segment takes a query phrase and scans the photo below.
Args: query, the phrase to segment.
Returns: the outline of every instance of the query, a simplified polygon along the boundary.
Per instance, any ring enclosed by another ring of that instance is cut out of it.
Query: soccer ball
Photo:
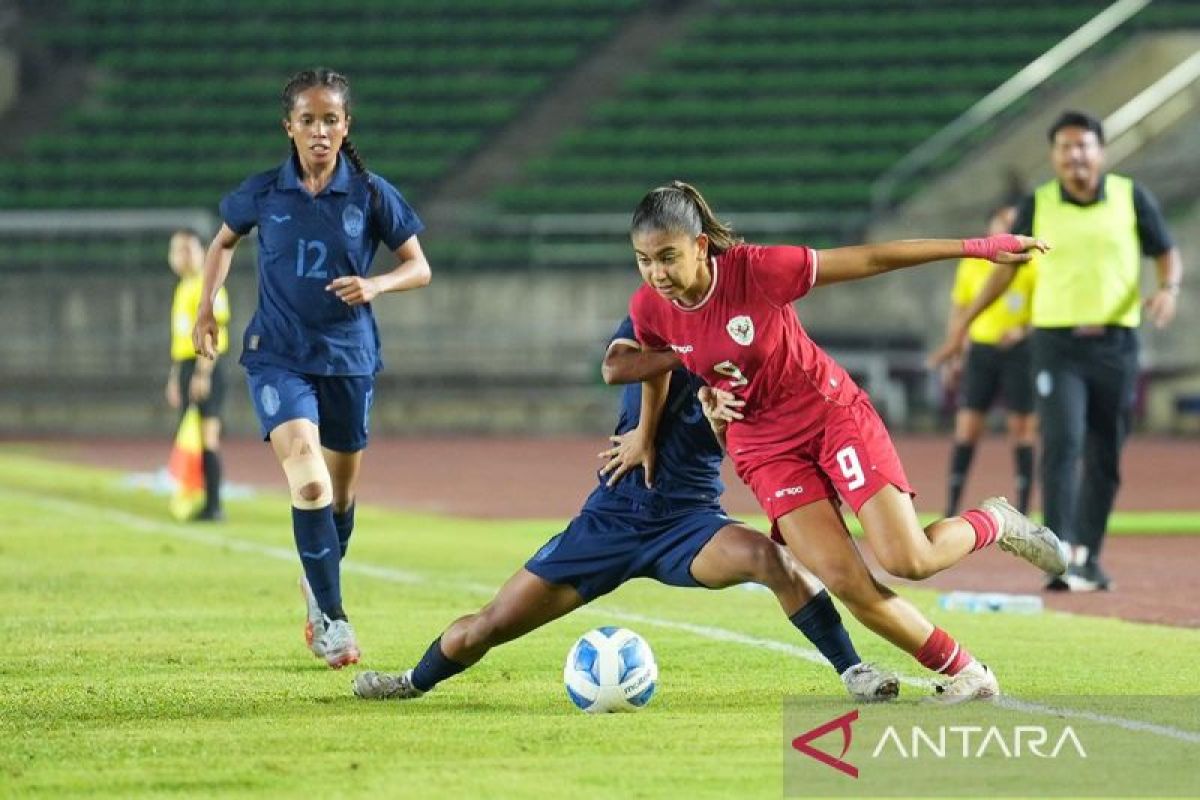
[[[568,653],[564,670],[564,681],[567,694],[577,707],[588,713],[625,712],[638,710],[649,702],[656,690],[658,670],[652,651],[644,639],[628,629],[612,626],[606,626],[589,631],[577,640]]]

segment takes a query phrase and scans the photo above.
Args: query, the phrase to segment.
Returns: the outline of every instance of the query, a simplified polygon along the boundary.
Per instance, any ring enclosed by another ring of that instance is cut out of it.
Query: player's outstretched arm
[[[1043,241],[1029,237],[1006,233],[982,238],[961,240],[945,239],[925,239],[905,240],[832,249],[819,251],[816,286],[866,278],[896,270],[941,260],[957,259],[962,257],[983,258],[1001,264],[1016,264],[1029,261],[1034,251],[1044,252],[1049,248]]]
[[[639,382],[670,372],[683,364],[672,350],[644,350],[635,343],[623,340],[617,340],[612,343],[605,355],[601,369],[603,380],[610,385],[625,384]]]
[[[219,326],[214,314],[214,305],[218,293],[224,284],[231,266],[234,249],[242,237],[223,223],[206,252],[203,271],[203,279],[200,303],[192,335],[193,344],[196,354],[211,360],[215,358],[219,332]]]

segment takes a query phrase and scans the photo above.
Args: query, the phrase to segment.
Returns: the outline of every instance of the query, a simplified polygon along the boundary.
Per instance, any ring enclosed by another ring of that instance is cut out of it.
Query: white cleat
[[[315,657],[324,659],[325,653],[323,648],[322,639],[325,633],[325,619],[308,582],[305,576],[300,576],[300,588],[306,604],[306,620],[304,632],[306,644]]]
[[[891,701],[897,698],[899,693],[899,680],[895,674],[885,671],[872,664],[863,662],[852,666],[842,673],[841,678],[849,694],[858,702],[866,703]]]
[[[1003,497],[992,497],[982,501],[980,507],[994,516],[999,524],[1000,531],[997,543],[1001,549],[1023,558],[1049,575],[1058,576],[1066,572],[1068,564],[1067,548],[1050,529],[1035,523],[1022,514]]]
[[[325,631],[318,641],[327,665],[333,669],[340,669],[346,665],[358,663],[360,659],[360,653],[353,629],[346,620],[333,620],[325,616],[323,620]]]
[[[936,702],[946,704],[955,704],[975,700],[990,700],[1000,695],[999,684],[993,672],[987,666],[973,660],[956,675],[935,687],[935,694],[930,699]]]
[[[352,682],[353,693],[360,698],[377,700],[390,699],[412,699],[422,696],[425,692],[417,689],[411,684],[412,669],[400,674],[389,674],[372,671],[357,674]]]

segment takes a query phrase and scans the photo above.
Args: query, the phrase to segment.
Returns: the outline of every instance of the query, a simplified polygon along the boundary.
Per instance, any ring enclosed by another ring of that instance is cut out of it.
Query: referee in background
[[[1033,367],[1042,446],[1041,485],[1045,523],[1073,548],[1072,563],[1064,578],[1052,578],[1045,588],[1090,591],[1110,589],[1111,581],[1099,563],[1103,539],[1120,480],[1119,455],[1129,429],[1138,367],[1137,329],[1143,305],[1152,322],[1161,329],[1173,320],[1182,279],[1182,262],[1153,195],[1129,178],[1103,172],[1104,138],[1101,122],[1089,114],[1068,110],[1050,127],[1051,159],[1056,176],[1020,203],[1012,233],[1036,236],[1050,243],[1052,250],[1037,257],[1037,281],[1032,308]],[[1013,281],[1019,265],[997,265],[988,282],[933,359],[940,362],[962,351],[968,323],[1002,294]],[[1155,259],[1159,288],[1143,303],[1138,290],[1142,255]]]
[[[221,502],[222,466],[220,455],[221,416],[225,397],[224,355],[229,349],[228,325],[230,318],[229,298],[225,288],[220,289],[214,301],[214,315],[219,327],[215,350],[217,355],[210,359],[198,359],[191,335],[201,301],[204,248],[199,233],[190,229],[180,229],[171,236],[168,252],[168,264],[179,279],[173,297],[171,312],[171,366],[165,389],[166,402],[183,415],[190,404],[197,407],[201,421],[202,453],[202,472],[205,490],[205,505],[192,520],[199,521],[220,521],[225,518]]]
[[[1013,454],[1017,508],[1023,514],[1027,514],[1033,479],[1036,426],[1031,347],[1029,342],[1031,305],[1037,268],[1027,265],[1018,271],[1004,296],[984,310],[968,327],[969,346],[963,359],[954,359],[944,373],[946,386],[958,386],[958,404],[948,478],[946,517],[957,515],[968,472],[977,446],[985,431],[988,412],[998,397],[1002,398],[1007,412],[1007,427]],[[981,259],[963,258],[957,266],[946,333],[951,336],[979,292],[986,286],[994,263]],[[1016,209],[1013,204],[997,207],[988,217],[988,235],[1007,232],[1015,221]]]

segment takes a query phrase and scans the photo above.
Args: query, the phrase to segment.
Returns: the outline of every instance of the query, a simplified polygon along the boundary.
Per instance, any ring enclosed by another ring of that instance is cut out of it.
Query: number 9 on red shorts
[[[799,507],[828,498],[840,496],[856,514],[865,502],[887,485],[892,485],[909,494],[913,493],[886,427],[876,411],[866,399],[859,399],[847,405],[830,405],[816,434],[789,444],[783,448],[773,447],[765,458],[761,451],[734,453],[734,464],[738,474],[754,493],[759,503],[772,522]]]

